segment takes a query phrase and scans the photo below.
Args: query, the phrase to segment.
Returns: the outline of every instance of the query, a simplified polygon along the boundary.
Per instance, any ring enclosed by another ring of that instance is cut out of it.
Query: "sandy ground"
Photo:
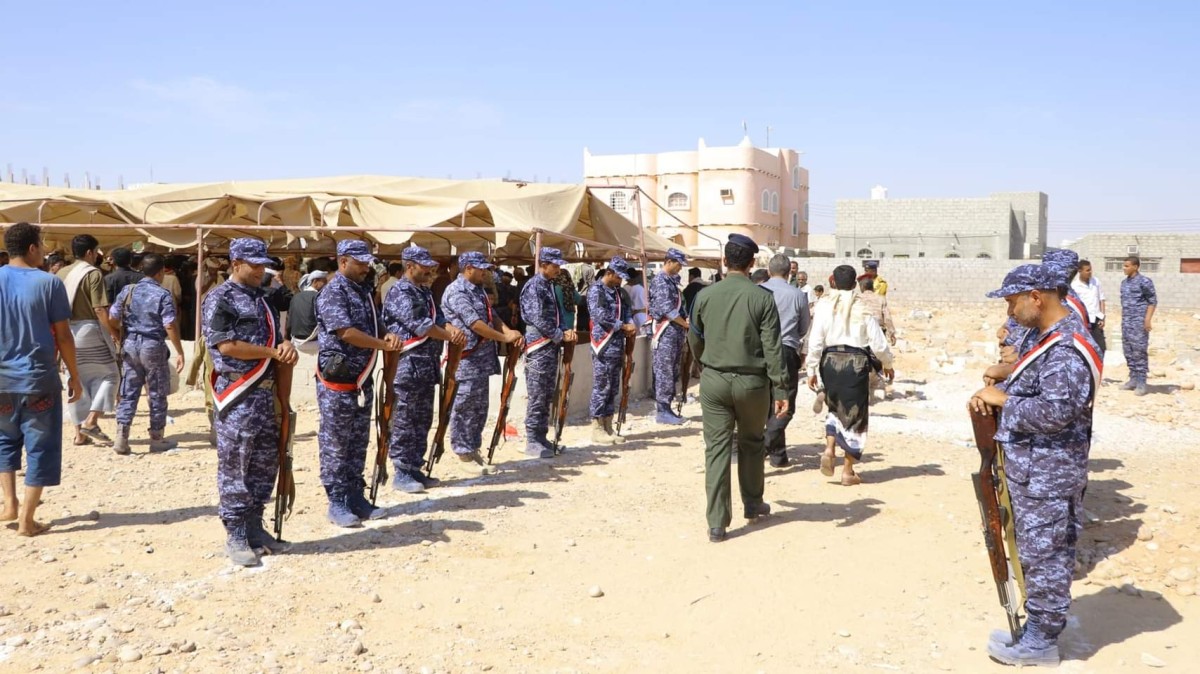
[[[964,406],[985,364],[1002,305],[933,309],[894,307],[904,342],[891,399],[876,405],[863,485],[847,489],[817,471],[821,430],[805,391],[789,434],[791,467],[768,470],[766,496],[775,513],[751,527],[736,518],[728,542],[712,545],[706,538],[699,406],[688,403],[686,428],[657,428],[644,400],[634,409],[630,443],[617,447],[587,448],[582,422],[567,428],[578,448],[553,461],[525,460],[520,438],[500,448],[493,475],[445,459],[435,471],[447,484],[420,497],[382,491],[389,517],[357,530],[338,530],[325,522],[325,499],[317,479],[315,406],[301,395],[297,450],[298,510],[286,526],[296,549],[251,570],[233,569],[222,554],[223,532],[215,516],[215,452],[207,445],[202,399],[185,391],[171,400],[180,451],[147,456],[144,410],[135,423],[134,456],[120,457],[99,447],[68,447],[63,486],[47,490],[41,515],[54,529],[32,541],[0,527],[0,671],[384,672],[864,672],[1001,671],[984,653],[988,631],[1004,624],[984,554],[970,474],[979,464]],[[1197,518],[1200,514],[1199,396],[1194,390],[1200,356],[1193,339],[1200,317],[1163,311],[1154,336],[1152,394],[1142,399],[1116,389],[1126,372],[1114,348],[1098,407],[1087,510],[1095,519],[1085,530],[1062,669],[1070,672],[1197,671],[1200,666]]]

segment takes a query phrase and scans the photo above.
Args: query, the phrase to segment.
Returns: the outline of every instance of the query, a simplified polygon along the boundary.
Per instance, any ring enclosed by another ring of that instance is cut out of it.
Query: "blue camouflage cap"
[[[266,244],[262,240],[255,238],[246,237],[231,240],[229,256],[230,260],[240,260],[257,265],[268,265],[274,262],[268,257]]]
[[[986,294],[988,298],[1004,298],[1013,295],[1034,290],[1043,290],[1055,288],[1059,285],[1056,272],[1044,265],[1026,264],[1015,268],[1006,275],[1000,288]]]
[[[630,276],[630,266],[624,259],[618,256],[615,256],[611,258],[608,269],[614,272],[623,280],[629,280]]]
[[[404,249],[402,256],[402,260],[408,262],[412,262],[425,267],[434,267],[438,264],[429,251],[416,245],[412,245]]]
[[[465,270],[468,266],[483,269],[492,269],[494,265],[488,262],[484,254],[476,251],[467,251],[460,254],[458,258],[458,265],[461,270]]]
[[[734,233],[729,236],[728,243],[734,244],[750,250],[751,254],[756,254],[759,252],[759,248],[756,242],[746,235]]]
[[[549,247],[542,247],[539,252],[538,257],[541,264],[549,263],[559,265],[564,265],[566,262],[560,249]]]
[[[1052,249],[1045,251],[1042,257],[1042,264],[1062,268],[1069,270],[1073,270],[1078,268],[1079,257],[1077,253],[1068,249]]]
[[[374,262],[375,258],[371,253],[369,248],[366,242],[358,239],[346,239],[339,242],[337,248],[337,256],[348,256],[360,262],[369,263]]]
[[[670,248],[666,254],[666,260],[673,261],[683,264],[687,264],[687,257],[683,252],[675,248]]]

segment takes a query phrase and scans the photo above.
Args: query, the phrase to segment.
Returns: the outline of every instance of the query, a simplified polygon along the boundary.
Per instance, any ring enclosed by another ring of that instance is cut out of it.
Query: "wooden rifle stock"
[[[372,479],[369,489],[369,500],[375,506],[379,486],[387,482],[389,476],[388,471],[390,432],[394,402],[394,391],[392,386],[399,361],[399,352],[384,352],[384,367],[379,374],[376,389],[376,415],[377,449]]]
[[[433,467],[440,459],[444,452],[445,446],[445,437],[447,432],[451,410],[453,406],[457,388],[456,373],[462,354],[463,347],[447,342],[447,355],[440,387],[441,398],[439,408],[438,426],[436,430],[432,449],[425,465],[426,474],[431,476]]]
[[[279,462],[274,517],[274,532],[276,539],[282,541],[283,528],[284,522],[291,514],[296,497],[296,490],[293,473],[293,439],[296,423],[296,415],[290,406],[290,399],[293,379],[294,365],[286,365],[276,360],[274,371],[279,423],[278,458]]]
[[[1019,614],[1019,597],[1014,580],[1009,571],[1010,562],[1006,550],[1003,517],[999,499],[1000,485],[997,474],[998,448],[994,437],[997,431],[997,409],[988,417],[971,409],[970,414],[975,440],[981,459],[980,470],[972,476],[981,516],[985,544],[1000,603],[1006,610],[1010,631],[1015,641],[1019,639],[1022,631]]]
[[[554,437],[552,443],[552,448],[557,455],[560,451],[560,445],[562,433],[568,413],[570,389],[573,382],[573,372],[572,365],[576,344],[563,343],[560,348],[559,366],[555,394],[552,405],[551,421],[554,431]]]
[[[682,417],[684,404],[686,402],[690,380],[690,373],[692,368],[693,354],[685,332],[682,352],[680,376],[681,390],[678,406],[678,416]]]
[[[491,465],[496,447],[504,437],[504,433],[506,426],[506,420],[511,401],[511,397],[517,380],[515,373],[516,364],[522,354],[511,343],[508,347],[503,374],[503,382],[500,400],[500,405],[496,423],[487,454],[487,463]]]
[[[621,398],[615,425],[617,435],[620,435],[621,428],[625,424],[630,393],[631,378],[634,366],[633,357],[634,351],[636,344],[636,334],[626,336],[624,366],[622,376],[622,387]]]

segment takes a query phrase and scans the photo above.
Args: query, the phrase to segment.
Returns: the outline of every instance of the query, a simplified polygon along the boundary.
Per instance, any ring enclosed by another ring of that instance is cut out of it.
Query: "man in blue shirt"
[[[49,528],[35,521],[34,516],[43,488],[60,484],[63,404],[57,364],[60,355],[69,372],[68,399],[74,402],[81,393],[76,363],[74,342],[69,328],[70,308],[63,281],[38,269],[45,259],[40,227],[20,222],[5,230],[5,247],[10,256],[10,264],[0,268],[0,490],[3,494],[0,521],[18,520],[18,535],[35,536]],[[26,449],[25,506],[21,511],[16,494],[15,473],[21,466],[21,449]]]

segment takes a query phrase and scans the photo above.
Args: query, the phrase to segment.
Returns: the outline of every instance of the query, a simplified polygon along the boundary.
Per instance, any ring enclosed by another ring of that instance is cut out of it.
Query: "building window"
[[[907,254],[898,254],[894,256],[897,259],[907,259],[911,257]]]
[[[956,252],[951,252],[945,255],[946,258],[960,258],[961,256]]]
[[[858,250],[856,256],[859,258],[871,258],[873,255],[873,251],[869,248],[863,248]]]
[[[801,186],[801,176],[800,167],[797,166],[792,168],[792,190],[799,190]]]
[[[1181,258],[1180,265],[1180,273],[1200,273],[1200,258]]]
[[[770,212],[770,190],[763,189],[761,197],[761,210],[764,212]]]
[[[919,258],[921,258],[925,257],[925,253],[923,252],[919,252],[918,255]]]
[[[1159,273],[1162,257],[1152,258],[1140,257],[1141,264],[1139,269],[1140,273]],[[1110,272],[1123,272],[1124,257],[1105,257],[1105,271]]]
[[[674,192],[668,195],[667,203],[668,209],[679,210],[685,210],[689,208],[689,199],[686,194],[679,192]]]
[[[991,255],[985,252],[977,254],[977,258],[984,259],[991,259]]]
[[[800,228],[800,219],[798,211],[793,211],[792,218],[792,237],[799,236]]]
[[[771,197],[771,213],[778,214],[780,210],[780,201],[778,192],[772,192]]]
[[[625,192],[621,191],[615,191],[610,195],[609,202],[610,207],[618,211],[623,211],[627,210],[627,198]]]

